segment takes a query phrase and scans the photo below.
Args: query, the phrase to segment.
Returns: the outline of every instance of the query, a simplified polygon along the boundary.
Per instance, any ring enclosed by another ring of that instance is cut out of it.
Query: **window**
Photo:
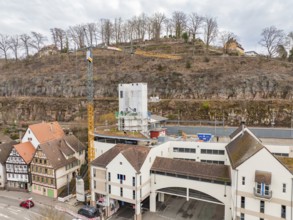
[[[133,199],[135,199],[135,190],[133,190]]]
[[[260,201],[260,213],[264,213],[265,211],[265,202],[264,201]]]
[[[122,162],[120,162],[120,165],[122,165]]]
[[[132,185],[135,186],[135,177],[133,177],[132,180]]]
[[[283,193],[286,193],[286,185],[287,184],[283,183],[283,191],[282,189]]]
[[[120,191],[120,196],[123,197],[123,188],[121,186]]]
[[[94,189],[96,189],[96,181],[94,179]]]
[[[96,169],[93,169],[93,177],[96,177]]]
[[[123,91],[120,91],[120,98],[123,98]]]
[[[241,208],[245,208],[245,197],[242,197],[241,195]]]
[[[245,216],[242,212],[240,215],[240,220],[245,220]]]
[[[108,181],[111,181],[111,174],[112,173],[108,172]]]
[[[262,218],[260,218],[260,220],[265,220]]]
[[[256,191],[258,195],[259,194],[263,196],[265,195],[268,196],[270,195],[270,186],[265,184],[266,183],[257,183]]]
[[[242,185],[245,185],[245,177],[242,177]]]
[[[117,179],[122,180],[126,180],[126,176],[121,174],[117,174]]]
[[[140,185],[142,185],[142,176],[140,176]]]
[[[109,194],[111,194],[111,184],[110,186],[109,184],[108,189]]]
[[[140,198],[142,198],[142,189],[140,189]]]
[[[287,206],[283,205],[281,207],[281,218],[286,218],[286,207]]]

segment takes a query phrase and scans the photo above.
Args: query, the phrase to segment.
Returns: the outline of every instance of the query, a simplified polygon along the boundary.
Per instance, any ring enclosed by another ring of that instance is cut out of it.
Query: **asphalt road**
[[[216,126],[182,126],[178,125],[174,126],[169,125],[165,126],[167,129],[167,134],[170,135],[177,135],[179,130],[181,130],[187,134],[208,133],[210,133],[216,136],[225,137],[229,136],[233,131],[237,129],[237,127],[222,127]],[[293,138],[293,131],[289,128],[273,128],[275,127],[270,128],[248,127],[257,137],[262,138],[280,138],[289,139]]]
[[[48,211],[48,207],[41,205],[37,204],[33,207],[30,209],[23,208],[19,206],[19,201],[14,199],[9,198],[0,196],[0,219],[3,220],[38,220],[45,219],[44,215],[47,215]],[[73,217],[67,214],[59,212],[56,210],[52,211],[55,212],[52,214],[62,217],[62,219],[67,220],[71,220]]]

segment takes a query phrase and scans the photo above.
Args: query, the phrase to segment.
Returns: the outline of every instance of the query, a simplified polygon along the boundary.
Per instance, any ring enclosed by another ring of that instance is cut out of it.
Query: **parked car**
[[[23,207],[28,209],[34,207],[34,202],[31,200],[24,200],[26,201],[23,201],[20,203],[20,207]]]
[[[100,215],[99,209],[95,208],[97,207],[87,206],[85,206],[83,207],[78,210],[78,214],[82,215],[88,218],[92,218],[99,217]]]

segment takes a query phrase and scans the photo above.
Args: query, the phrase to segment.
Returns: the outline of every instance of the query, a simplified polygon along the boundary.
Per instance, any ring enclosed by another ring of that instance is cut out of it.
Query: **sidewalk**
[[[1,190],[0,192],[0,196],[13,199],[20,201],[19,202],[27,199],[32,198],[32,201],[36,204],[41,204],[41,205],[54,207],[60,211],[63,211],[73,216],[74,217],[79,217],[80,219],[80,215],[77,214],[78,209],[82,207],[83,205],[84,204],[80,204],[76,206],[75,205],[76,199],[74,198],[67,202],[61,202],[56,199],[58,198],[51,198],[33,193],[29,192],[28,193],[24,192]]]

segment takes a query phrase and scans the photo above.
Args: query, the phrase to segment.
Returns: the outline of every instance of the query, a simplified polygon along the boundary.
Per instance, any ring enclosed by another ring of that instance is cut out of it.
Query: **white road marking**
[[[0,217],[4,217],[4,218],[8,219],[9,217],[1,213],[0,212]]]

